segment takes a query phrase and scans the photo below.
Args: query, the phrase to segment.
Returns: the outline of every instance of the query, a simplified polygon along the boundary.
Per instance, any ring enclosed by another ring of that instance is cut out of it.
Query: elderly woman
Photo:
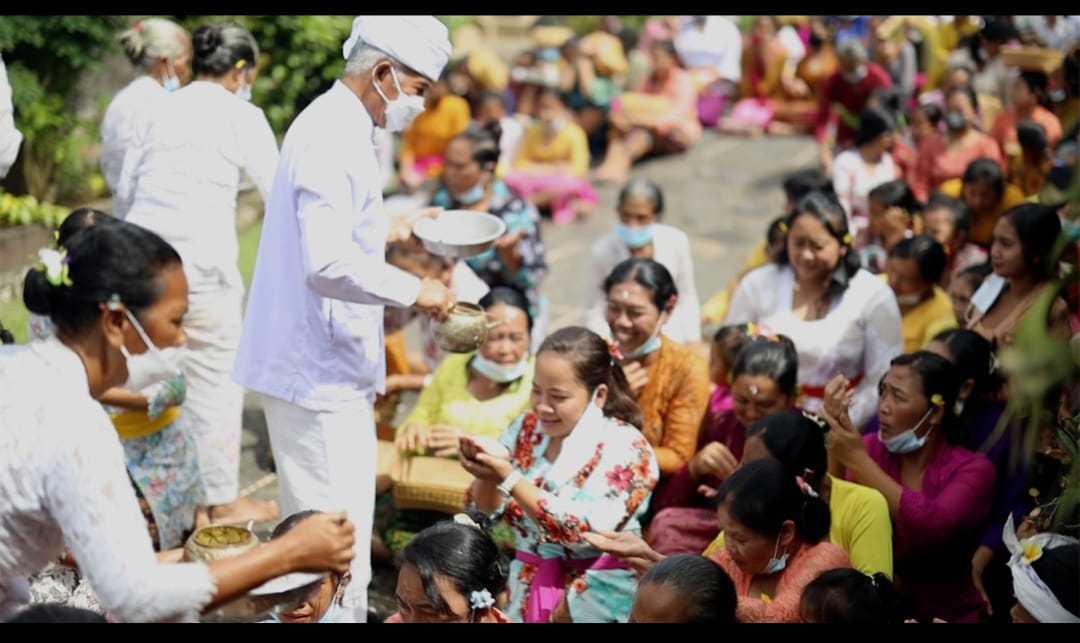
[[[800,200],[788,221],[786,249],[777,262],[754,270],[742,279],[731,304],[725,323],[753,322],[792,339],[799,352],[799,381],[802,387],[803,407],[815,412],[822,404],[825,383],[838,371],[846,374],[852,383],[853,417],[856,426],[862,426],[870,419],[877,402],[877,383],[888,367],[889,360],[903,350],[900,313],[892,292],[885,283],[860,267],[859,255],[851,246],[852,240],[842,206],[834,197],[820,192],[812,192]]]
[[[695,87],[691,74],[681,67],[673,43],[669,41],[657,41],[652,46],[652,71],[636,88],[613,101],[609,115],[610,134],[606,154],[603,162],[593,175],[596,181],[622,183],[626,181],[632,164],[649,153],[670,154],[683,152],[702,135],[702,127],[698,119]]]
[[[670,273],[660,264],[650,259],[628,259],[617,265],[604,282],[607,307],[605,315],[609,332],[621,356],[621,363],[643,417],[641,430],[656,451],[662,481],[688,463],[693,456],[702,420],[707,407],[711,384],[705,362],[696,352],[663,336],[662,329],[670,318],[678,299],[678,293]]]
[[[674,342],[683,343],[701,342],[699,302],[688,236],[681,229],[659,222],[664,212],[664,195],[660,187],[648,178],[640,177],[631,180],[622,187],[617,198],[618,219],[613,232],[595,242],[591,249],[587,279],[585,308],[586,326],[595,332],[604,335],[610,331],[605,317],[607,296],[602,283],[617,265],[630,258],[652,259],[663,265],[672,277],[680,295],[670,319],[664,329],[665,336]]]
[[[499,146],[501,131],[498,121],[491,121],[483,125],[473,124],[451,141],[446,150],[446,162],[441,185],[432,197],[431,205],[490,213],[503,220],[508,229],[491,249],[465,259],[466,264],[490,287],[509,286],[522,291],[528,299],[533,328],[533,346],[543,339],[547,316],[547,298],[540,292],[540,286],[547,273],[543,244],[540,238],[540,216],[535,207],[496,176],[501,150]]]
[[[477,352],[451,355],[443,360],[431,376],[430,383],[422,389],[415,406],[397,431],[396,446],[405,458],[415,454],[451,457],[456,454],[460,435],[476,435],[496,438],[527,407],[531,391],[534,361],[530,354],[532,322],[527,299],[518,291],[505,287],[497,287],[479,301],[490,319],[501,323],[490,331],[485,342]],[[385,505],[389,498],[384,496],[384,509],[389,514],[380,521],[386,524],[381,537],[391,552],[396,556],[417,532],[447,517],[441,512],[399,509],[395,511]]]
[[[240,339],[244,288],[238,264],[238,245],[235,220],[240,177],[245,170],[268,201],[279,154],[276,139],[263,110],[249,103],[260,52],[253,35],[233,22],[200,26],[193,34],[195,81],[174,94],[158,111],[125,157],[117,198],[129,204],[126,220],[156,232],[175,245],[182,257],[191,292],[188,319],[189,343],[183,363],[189,393],[185,403],[185,422],[195,436],[211,520],[227,522],[268,519],[278,514],[276,503],[261,503],[239,495],[239,462],[244,390],[231,377]]]
[[[161,18],[149,18],[137,22],[120,35],[120,42],[127,57],[139,72],[138,76],[115,95],[106,110],[101,125],[101,171],[110,190],[115,194],[118,188],[124,157],[135,129],[155,112],[157,102],[168,94],[176,91],[190,80],[192,48],[191,39],[186,30],[177,23]],[[126,208],[124,203],[115,203],[112,211],[115,216],[123,218]]]

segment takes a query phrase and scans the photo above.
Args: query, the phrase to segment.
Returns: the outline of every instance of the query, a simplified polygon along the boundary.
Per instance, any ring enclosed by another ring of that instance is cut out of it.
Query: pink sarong
[[[565,590],[562,580],[563,572],[570,570],[583,571],[587,570],[626,569],[626,565],[618,558],[605,554],[595,558],[582,559],[544,558],[523,550],[516,550],[515,558],[524,563],[533,565],[537,568],[528,591],[525,623],[548,623],[551,613],[561,600]]]
[[[551,207],[552,218],[555,223],[569,223],[575,220],[574,201],[579,200],[592,204],[598,204],[598,196],[587,178],[556,173],[548,174],[533,174],[516,171],[512,171],[504,178],[504,182],[528,201],[536,194],[543,192],[553,192]]]

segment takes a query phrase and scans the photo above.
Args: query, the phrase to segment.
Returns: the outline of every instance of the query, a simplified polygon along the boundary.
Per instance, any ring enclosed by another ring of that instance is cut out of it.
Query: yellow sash
[[[120,438],[126,440],[144,437],[158,432],[176,421],[179,415],[179,407],[170,407],[163,412],[155,419],[150,419],[146,411],[142,410],[132,410],[111,415],[111,419]]]

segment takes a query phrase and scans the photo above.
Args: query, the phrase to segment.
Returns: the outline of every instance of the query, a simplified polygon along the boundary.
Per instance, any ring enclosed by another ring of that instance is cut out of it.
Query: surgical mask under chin
[[[652,225],[636,227],[629,227],[620,222],[616,222],[614,229],[618,237],[629,247],[633,249],[637,249],[643,247],[652,241],[653,234]]]
[[[390,132],[399,132],[405,130],[417,116],[424,111],[425,107],[423,97],[418,95],[407,95],[403,91],[393,65],[390,70],[393,81],[398,93],[398,97],[393,100],[388,99],[376,80],[374,69],[372,73],[372,80],[375,90],[386,104],[385,112],[386,116],[385,129]]]
[[[252,86],[246,84],[238,87],[234,92],[237,97],[246,102],[250,102],[252,98]]]
[[[454,200],[459,203],[465,205],[471,205],[476,203],[482,199],[486,193],[485,181],[481,180],[471,188],[460,194],[452,194]]]
[[[181,86],[180,79],[176,75],[171,60],[167,60],[167,64],[168,72],[162,83],[163,88],[170,93],[177,91]]]
[[[500,384],[512,382],[524,376],[529,368],[529,362],[527,358],[521,360],[513,364],[505,365],[496,363],[486,359],[478,352],[474,357],[471,364],[472,368],[485,377],[495,382]]]
[[[922,301],[923,297],[920,293],[915,293],[913,294],[901,295],[897,294],[895,295],[898,306],[914,306],[918,304]]]
[[[624,359],[628,361],[640,358],[652,353],[661,348],[662,343],[660,336],[662,325],[658,320],[657,328],[651,336],[637,348],[631,351],[623,353]]]
[[[762,574],[769,575],[785,570],[789,555],[786,551],[777,559],[776,554],[779,549],[779,542],[780,536],[778,535],[773,555],[762,572]]]
[[[923,424],[935,407],[931,406],[922,417],[915,426],[891,438],[884,438],[879,428],[878,435],[878,439],[885,447],[890,452],[899,455],[907,454],[915,451],[923,447],[932,431],[932,427],[926,434],[920,437],[915,433]]]
[[[594,420],[598,420],[603,417],[603,409],[596,405],[599,389],[595,388],[590,398],[585,409],[575,425],[575,429],[579,426]]]

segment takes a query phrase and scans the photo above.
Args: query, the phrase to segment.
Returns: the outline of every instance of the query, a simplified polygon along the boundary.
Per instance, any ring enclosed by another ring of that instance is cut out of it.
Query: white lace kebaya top
[[[100,403],[90,396],[85,368],[79,356],[54,337],[29,344],[0,347],[0,486],[0,613],[12,614],[18,607],[28,577],[70,550],[96,592],[102,606],[112,617],[124,622],[195,621],[217,591],[205,563],[159,564],[125,467],[123,451],[113,425]]]

